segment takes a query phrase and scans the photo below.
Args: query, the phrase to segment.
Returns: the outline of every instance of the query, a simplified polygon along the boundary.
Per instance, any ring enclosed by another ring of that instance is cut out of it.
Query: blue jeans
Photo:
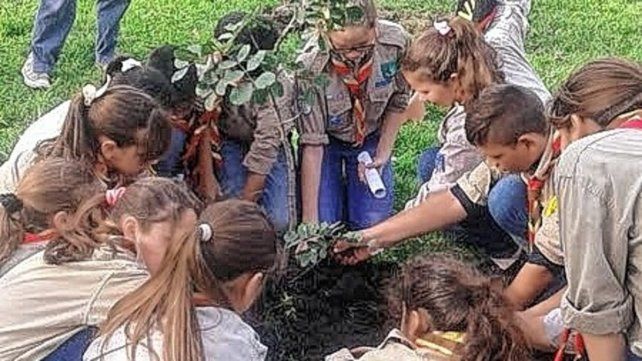
[[[627,361],[642,361],[642,357],[640,357],[636,355],[629,350],[627,352]]]
[[[155,168],[159,176],[166,177],[174,177],[184,173],[182,158],[187,138],[187,135],[179,129],[173,128],[171,135],[171,142],[169,147],[156,165]]]
[[[82,361],[83,355],[85,351],[92,341],[94,336],[97,331],[97,327],[88,327],[73,335],[72,337],[67,340],[50,354],[43,359],[43,361]]]
[[[379,134],[372,134],[365,139],[363,146],[355,147],[351,144],[330,137],[330,143],[325,146],[321,172],[319,195],[318,213],[320,221],[331,223],[341,221],[345,223],[350,230],[357,230],[369,227],[386,219],[392,214],[394,195],[394,182],[391,162],[387,163],[381,170],[381,176],[387,191],[385,197],[378,199],[372,194],[367,184],[360,182],[358,174],[358,155],[363,151],[368,151],[374,158],[379,140]]]
[[[440,147],[429,147],[420,154],[417,165],[417,172],[420,183],[423,184],[429,181],[431,178],[435,168],[436,168],[436,162],[438,158]]]
[[[54,66],[75,19],[76,9],[76,0],[41,0],[35,19],[35,25],[31,47],[34,58],[34,70],[38,73],[50,73]],[[127,9],[131,0],[97,0],[97,35],[95,51],[95,61],[100,64],[106,64],[113,58],[115,50],[119,28],[119,22]]]
[[[512,237],[515,242],[523,246],[527,246],[526,234],[528,225],[527,202],[527,192],[526,185],[519,175],[511,175],[503,178],[494,185],[489,194],[488,201],[488,206],[490,214],[499,226],[501,228]]]
[[[265,186],[263,193],[259,199],[258,204],[264,208],[271,222],[276,230],[280,233],[286,231],[289,224],[288,181],[288,167],[285,154],[286,149],[281,149],[275,163],[266,178]],[[249,145],[239,142],[231,140],[224,140],[221,146],[221,155],[223,159],[222,165],[219,171],[219,180],[223,194],[227,197],[239,197],[243,189],[247,179],[247,169],[243,164],[244,158],[249,149]]]

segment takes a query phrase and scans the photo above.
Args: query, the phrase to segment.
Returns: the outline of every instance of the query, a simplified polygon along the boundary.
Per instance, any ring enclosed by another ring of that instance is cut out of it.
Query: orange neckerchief
[[[41,242],[45,241],[49,241],[59,236],[55,230],[49,229],[39,233],[35,233],[25,232],[23,237],[22,244],[29,244]]]
[[[542,220],[543,203],[541,197],[544,186],[557,162],[557,159],[561,153],[561,139],[558,134],[554,134],[552,140],[548,146],[549,147],[545,152],[546,157],[543,157],[539,162],[543,162],[538,168],[536,172],[527,180],[527,192],[528,222],[527,237],[531,251],[535,240],[535,235],[541,226]]]
[[[373,70],[373,56],[355,72],[343,62],[332,57],[331,61],[334,69],[348,88],[353,106],[353,119],[355,123],[355,146],[362,146],[366,136],[366,118],[365,109],[363,105],[363,99],[364,93],[362,88],[369,78]]]

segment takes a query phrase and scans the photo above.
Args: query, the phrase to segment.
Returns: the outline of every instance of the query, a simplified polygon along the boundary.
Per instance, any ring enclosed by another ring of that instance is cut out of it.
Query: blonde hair
[[[107,320],[101,327],[101,333],[105,338],[105,344],[117,329],[124,326],[126,334],[132,345],[131,358],[135,357],[135,351],[142,340],[154,326],[163,330],[163,360],[197,361],[202,359],[201,340],[192,298],[195,292],[201,292],[220,306],[229,306],[229,302],[221,288],[224,282],[231,281],[248,272],[268,272],[275,266],[278,255],[276,234],[263,211],[255,203],[237,200],[228,200],[211,205],[201,215],[200,222],[212,232],[203,232],[200,227],[182,240],[169,245],[162,262],[162,268],[138,289],[122,299],[111,309]],[[150,349],[151,353],[158,358],[157,350]]]
[[[61,158],[51,158],[35,164],[28,169],[17,185],[14,197],[20,205],[19,209],[11,210],[0,206],[0,266],[8,260],[23,240],[26,233],[39,233],[54,227],[50,221],[56,213],[63,211],[73,214],[84,199],[102,190],[102,186],[93,173],[91,169],[82,162],[74,160],[69,161]],[[58,235],[64,235],[65,230],[57,230]]]

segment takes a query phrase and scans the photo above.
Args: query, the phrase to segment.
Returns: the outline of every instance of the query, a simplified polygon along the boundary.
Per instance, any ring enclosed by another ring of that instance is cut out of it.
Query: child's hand
[[[338,253],[336,251],[336,245],[334,258],[340,263],[346,265],[355,265],[368,259],[372,256],[369,247],[365,246],[353,247]]]
[[[381,169],[388,161],[390,157],[389,153],[386,158],[376,155],[372,162],[367,165],[361,162],[358,163],[358,175],[361,182],[365,184],[367,183],[365,173],[367,169],[376,169],[381,175]]]

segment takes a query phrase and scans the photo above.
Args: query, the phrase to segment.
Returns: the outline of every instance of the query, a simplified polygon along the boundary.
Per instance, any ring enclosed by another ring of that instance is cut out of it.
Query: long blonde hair
[[[218,306],[229,307],[229,303],[221,287],[224,283],[231,281],[248,272],[267,272],[275,266],[278,254],[276,233],[262,210],[255,203],[237,200],[229,200],[209,206],[200,217],[201,226],[181,241],[170,244],[162,262],[162,268],[138,289],[122,299],[111,310],[107,320],[101,327],[101,335],[105,336],[103,347],[116,330],[124,326],[126,336],[131,344],[130,357],[134,360],[136,349],[152,328],[159,327],[163,332],[163,360],[195,361],[202,359],[201,340],[192,298],[195,292],[203,293]],[[150,348],[150,353],[159,359],[159,352]],[[204,232],[202,227],[207,227],[212,233]]]

